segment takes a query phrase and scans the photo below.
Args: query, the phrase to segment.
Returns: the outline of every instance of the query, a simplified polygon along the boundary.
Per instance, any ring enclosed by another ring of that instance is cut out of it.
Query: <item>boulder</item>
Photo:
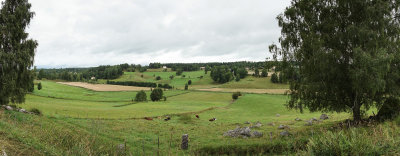
[[[276,117],[280,117],[280,114],[276,114]]]
[[[252,128],[259,128],[263,125],[259,122],[258,122],[254,125],[250,127]]]
[[[326,114],[322,114],[320,117],[321,120],[325,120],[329,119],[328,115]]]
[[[187,150],[189,145],[188,141],[189,143],[189,138],[188,134],[184,134],[183,136],[182,134],[181,148],[183,150]]]
[[[280,129],[290,129],[290,127],[286,125],[281,125],[277,128]]]
[[[245,128],[240,129],[240,135],[250,137],[251,135],[251,129],[249,127],[245,127]]]
[[[6,106],[6,108],[5,106],[6,110],[8,110],[12,111],[14,109],[10,106]]]
[[[303,120],[297,117],[295,120],[296,121],[301,121]]]
[[[307,120],[305,126],[312,126],[312,120],[309,120],[308,122]]]
[[[283,131],[279,133],[281,134],[279,135],[284,136],[290,136],[291,134],[287,131]]]
[[[28,112],[24,109],[20,109],[19,112],[23,113],[27,113]]]
[[[254,131],[252,135],[254,137],[259,138],[263,136],[263,133],[256,131]]]

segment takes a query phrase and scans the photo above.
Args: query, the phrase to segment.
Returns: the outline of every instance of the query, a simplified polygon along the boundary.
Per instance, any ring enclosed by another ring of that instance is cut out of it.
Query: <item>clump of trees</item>
[[[168,84],[158,84],[157,86],[157,83],[149,82],[143,82],[127,81],[107,81],[107,84],[118,85],[131,86],[146,87],[150,87],[154,88],[158,87],[168,89],[172,89],[173,87]]]
[[[147,101],[147,97],[146,93],[142,90],[136,94],[135,100],[136,102],[140,102]]]
[[[299,109],[302,113],[305,108],[311,111],[342,112],[352,112],[354,120],[360,121],[365,111],[374,106],[380,108],[392,102],[385,102],[400,96],[400,70],[398,66],[400,62],[400,13],[400,3],[394,0],[384,1],[351,1],[347,0],[325,1],[299,0],[291,2],[291,6],[286,8],[285,12],[277,17],[281,29],[280,46],[271,45],[269,50],[273,53],[275,61],[280,55],[281,63],[280,70],[290,83],[290,99],[287,104],[287,108]]]
[[[153,89],[151,94],[150,95],[151,100],[154,101],[160,101],[163,97],[163,90],[160,88],[157,88]]]
[[[263,69],[261,73],[261,77],[268,77],[268,70],[267,69]]]
[[[212,79],[216,82],[221,83],[225,83],[231,81],[233,78],[231,70],[226,66],[217,66],[213,68],[212,69],[210,75]]]

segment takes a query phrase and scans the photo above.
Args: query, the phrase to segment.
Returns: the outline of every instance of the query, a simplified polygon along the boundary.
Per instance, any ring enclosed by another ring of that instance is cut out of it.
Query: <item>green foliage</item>
[[[213,68],[212,67],[211,73],[210,75],[212,79],[216,82],[221,83],[225,83],[231,81],[233,77],[231,72],[230,69],[226,66],[217,66]]]
[[[238,82],[240,81],[240,76],[238,75],[235,76],[235,81]]]
[[[245,78],[248,74],[247,70],[244,68],[238,68],[236,72],[235,73],[239,75],[241,79]]]
[[[236,100],[240,97],[238,96],[242,96],[243,95],[239,92],[234,92],[232,95],[232,99],[235,100]]]
[[[261,77],[268,77],[268,70],[267,69],[263,69],[261,75]]]
[[[255,71],[254,76],[259,77],[260,75],[260,73],[258,67],[256,69],[255,67]]]
[[[37,87],[39,91],[40,90],[42,89],[42,85],[41,82],[39,82]]]
[[[37,76],[38,81],[39,80],[43,80],[41,79],[45,77],[45,74],[43,69],[42,69],[40,70],[39,71],[39,72]]]
[[[400,111],[400,100],[396,97],[391,97],[387,98],[379,110],[377,117],[382,120],[389,119],[393,119],[397,117],[399,115]]]
[[[291,85],[290,99],[287,104],[288,108],[300,109],[307,108],[311,111],[317,111],[352,112],[354,120],[361,120],[361,106],[368,109],[381,102],[384,95],[399,96],[400,82],[400,69],[398,65],[400,58],[399,44],[400,32],[399,18],[400,3],[394,0],[386,1],[379,0],[369,1],[357,1],[339,0],[332,2],[309,0],[292,1],[291,6],[286,8],[285,12],[277,17],[281,28],[280,47],[271,44],[270,50],[273,54],[276,61],[280,54],[282,61],[279,66]]]
[[[160,101],[163,97],[163,90],[159,88],[154,88],[156,89],[153,89],[151,94],[150,95],[151,100],[154,101]]]
[[[4,105],[10,103],[23,103],[25,100],[25,95],[31,88],[34,77],[34,73],[29,70],[33,65],[35,50],[38,45],[37,41],[28,38],[29,34],[24,31],[29,26],[30,22],[34,15],[34,13],[31,9],[31,4],[26,0],[6,0],[2,2],[0,13],[0,36],[2,36],[0,42],[0,105]]]
[[[188,90],[188,84],[185,84],[185,90]]]
[[[174,79],[174,75],[172,75],[169,77],[172,81]]]
[[[274,72],[271,76],[271,82],[274,83],[279,83],[279,79],[277,74],[275,73]]]
[[[142,90],[140,91],[136,94],[135,100],[136,102],[140,102],[147,101],[147,97],[146,93]]]
[[[41,111],[39,109],[35,108],[32,108],[28,111],[34,113],[36,115],[42,115]]]
[[[158,76],[157,75],[156,80],[161,80],[161,78],[162,77]]]
[[[178,76],[182,75],[183,71],[181,68],[180,68],[176,70],[176,75]]]

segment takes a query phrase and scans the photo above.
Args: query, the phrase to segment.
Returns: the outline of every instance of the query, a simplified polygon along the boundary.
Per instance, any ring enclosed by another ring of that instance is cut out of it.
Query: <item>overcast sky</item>
[[[39,45],[35,58],[35,65],[40,68],[69,67],[85,67],[101,65],[109,65],[125,63],[146,65],[151,62],[180,62],[184,63],[195,62],[262,61],[269,56],[268,47],[271,43],[277,43],[280,32],[276,18],[290,4],[290,0],[29,0],[32,4],[32,9],[36,14],[29,28],[30,37],[38,41]]]

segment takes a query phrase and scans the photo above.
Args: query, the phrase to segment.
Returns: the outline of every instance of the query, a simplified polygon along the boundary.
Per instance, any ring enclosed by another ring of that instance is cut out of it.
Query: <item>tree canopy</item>
[[[0,105],[8,104],[9,102],[16,103],[20,103],[24,102],[26,92],[32,88],[34,74],[30,69],[32,68],[36,49],[38,45],[37,41],[28,38],[28,35],[25,31],[34,15],[34,13],[31,9],[31,4],[26,0],[6,0],[2,2],[2,7],[0,11],[0,85]]]
[[[352,112],[354,120],[360,120],[363,112],[375,105],[379,108],[384,101],[390,97],[398,97],[400,93],[400,54],[399,49],[400,43],[400,9],[398,0],[328,0],[324,1],[316,0],[293,0],[291,4],[282,14],[277,17],[281,29],[280,46],[270,45],[270,51],[274,54],[274,58],[282,60],[282,71],[290,83],[291,97],[286,107],[302,110],[307,107],[310,111],[321,111]]]

